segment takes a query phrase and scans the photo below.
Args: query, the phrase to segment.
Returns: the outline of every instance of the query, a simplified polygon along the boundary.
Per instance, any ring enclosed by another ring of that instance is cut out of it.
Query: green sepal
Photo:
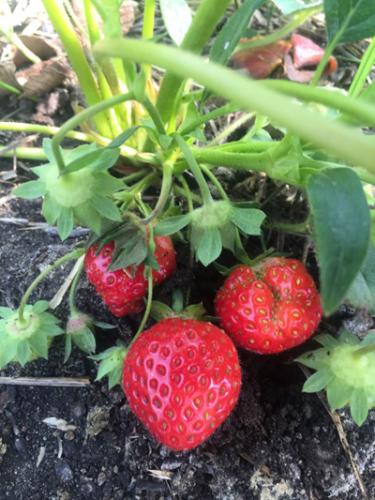
[[[331,335],[327,334],[319,334],[314,337],[314,340],[320,344],[325,347],[335,347],[339,345],[339,341]]]
[[[368,396],[365,390],[360,388],[358,388],[353,390],[350,400],[350,407],[351,415],[355,423],[360,427],[365,421],[367,419],[369,407],[368,404]]]
[[[44,184],[40,181],[30,181],[22,184],[13,189],[12,194],[18,197],[26,199],[33,199],[38,198],[44,195],[46,191]]]
[[[48,307],[48,301],[39,301],[32,305],[26,305],[24,309],[24,321],[20,323],[18,310],[13,310],[6,308],[1,309],[2,315],[4,319],[0,320],[0,369],[10,363],[14,362],[19,363],[23,366],[27,363],[41,357],[47,359],[48,355],[48,349],[54,336],[60,335],[62,331],[58,324],[59,320],[50,313],[46,311]]]
[[[353,389],[353,388],[344,383],[339,379],[335,377],[327,386],[327,398],[330,408],[334,410],[339,409],[345,406],[349,403]]]
[[[90,359],[100,361],[97,374],[96,381],[100,380],[106,376],[108,377],[108,385],[110,390],[116,385],[121,384],[121,379],[125,357],[126,357],[127,349],[122,343],[118,342],[118,344],[95,356],[90,356]]]
[[[157,224],[154,229],[154,235],[168,236],[178,232],[191,223],[192,217],[190,213],[188,214],[176,216],[161,220]]]
[[[92,333],[93,322],[92,318],[88,315],[79,311],[74,310],[68,320],[66,327],[66,333],[65,350],[64,363],[68,360],[70,356],[72,348],[72,344],[76,345],[79,349],[88,354],[93,354],[96,350],[96,341],[93,331]]]
[[[74,222],[73,211],[71,208],[63,208],[57,220],[57,227],[59,235],[62,241],[69,237],[72,231],[74,226]]]
[[[350,332],[346,330],[343,330],[341,333],[339,338],[340,342],[340,343],[344,343],[352,345],[356,345],[360,343],[360,340],[357,336]]]
[[[329,355],[329,350],[328,352],[326,348],[316,349],[317,350],[307,352],[300,356],[294,360],[310,368],[317,370],[327,365],[327,359]]]
[[[122,219],[121,214],[118,208],[114,202],[105,196],[101,196],[96,194],[91,198],[90,203],[93,209],[94,209],[101,215],[105,218],[115,221],[120,222]]]
[[[44,198],[43,204],[42,207],[42,214],[44,218],[45,218],[49,225],[53,226],[56,222],[60,216],[62,210],[62,206],[57,203],[49,194],[46,194]]]
[[[76,220],[80,222],[84,226],[89,228],[97,235],[101,235],[102,225],[102,217],[89,203],[85,203],[78,206],[74,208],[74,213]]]
[[[318,392],[327,387],[327,385],[334,379],[334,374],[327,368],[322,368],[308,378],[304,384],[303,388],[303,392],[309,393]]]
[[[261,235],[261,226],[266,216],[266,214],[261,210],[254,208],[241,208],[233,207],[230,218],[233,223],[243,232],[248,235]]]
[[[32,357],[32,351],[29,342],[26,340],[22,340],[18,343],[17,348],[16,358],[23,368],[25,366],[27,362],[31,361]]]
[[[220,231],[217,227],[209,228],[205,230],[193,226],[192,234],[191,239],[192,245],[195,252],[196,258],[199,261],[205,266],[207,266],[216,260],[220,256],[222,249],[222,243]]]
[[[361,347],[367,347],[365,346],[375,345],[375,331],[373,330],[371,331],[369,331],[364,339],[360,342]]]

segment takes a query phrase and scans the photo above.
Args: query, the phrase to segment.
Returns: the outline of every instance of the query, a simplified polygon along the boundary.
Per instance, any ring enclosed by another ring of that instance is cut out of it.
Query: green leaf
[[[328,37],[330,42],[340,30],[344,28],[343,32],[339,39],[339,43],[344,43],[358,41],[375,35],[375,12],[373,0],[324,0],[324,7]]]
[[[335,377],[328,385],[326,391],[327,389],[327,397],[330,408],[334,410],[341,408],[345,406],[349,403],[351,396],[353,388],[347,385],[341,380]]]
[[[48,359],[48,338],[43,332],[39,332],[39,333],[32,335],[29,340],[29,343],[32,349],[38,357],[41,357],[45,359]]]
[[[106,197],[98,195],[94,195],[90,201],[93,208],[100,214],[104,217],[111,220],[120,222],[122,219],[121,214],[118,208],[114,202],[110,199]]]
[[[324,368],[319,370],[307,379],[303,387],[303,392],[310,393],[318,392],[325,388],[332,380],[334,378],[334,374],[327,368]]]
[[[230,218],[233,223],[242,231],[246,234],[251,235],[261,235],[261,226],[266,216],[264,212],[258,209],[235,208],[234,207]]]
[[[111,143],[106,147],[111,148],[118,148],[124,144],[140,127],[141,126],[134,126],[129,128],[124,132],[111,141]],[[134,84],[135,86],[137,83],[137,78]]]
[[[210,60],[217,63],[225,65],[228,61],[240,40],[244,35],[248,27],[250,20],[256,9],[258,9],[264,2],[264,0],[245,0],[241,7],[236,10],[228,20],[216,38],[209,53]]]
[[[366,259],[360,271],[346,294],[346,300],[355,307],[367,309],[371,314],[375,314],[375,246],[370,245]]]
[[[59,235],[62,241],[64,241],[71,233],[73,229],[74,225],[73,211],[72,209],[64,208],[61,212],[57,221],[57,226]]]
[[[191,213],[185,215],[170,217],[170,218],[159,221],[154,229],[154,234],[157,235],[167,236],[176,233],[188,225],[191,221]]]
[[[367,418],[368,414],[368,400],[366,391],[363,389],[357,388],[353,390],[350,401],[350,408],[352,417],[355,423],[360,426],[364,423]]]
[[[21,198],[28,199],[32,199],[37,198],[43,196],[46,192],[45,184],[40,181],[36,180],[32,181],[26,182],[13,189],[12,193],[16,196]]]
[[[198,241],[197,246],[195,246],[196,258],[205,266],[207,266],[216,260],[220,256],[222,249],[222,243],[220,231],[218,228],[210,228],[201,232]]]
[[[189,6],[185,0],[160,0],[160,7],[165,26],[171,38],[176,45],[180,45],[182,42],[192,22],[192,13]]]
[[[360,270],[366,256],[369,242],[370,226],[369,211],[360,180],[355,172],[347,168],[337,168],[328,170],[324,170],[312,176],[308,184],[308,196],[313,217],[314,231],[314,239],[316,244],[320,271],[321,291],[324,310],[326,314],[331,314],[343,300],[349,288]]]
[[[62,209],[61,205],[60,205],[48,194],[46,194],[43,201],[42,210],[42,214],[45,219],[48,223],[51,226],[55,224],[61,213]]]
[[[275,5],[279,8],[284,15],[289,15],[296,12],[316,6],[320,6],[323,2],[323,0],[272,0]]]

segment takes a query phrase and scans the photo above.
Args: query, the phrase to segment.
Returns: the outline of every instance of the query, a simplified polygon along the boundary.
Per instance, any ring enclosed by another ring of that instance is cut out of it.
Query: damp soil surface
[[[109,391],[104,382],[95,382],[96,363],[74,349],[69,361],[63,365],[63,340],[58,338],[52,347],[49,360],[38,360],[24,368],[12,366],[1,372],[0,376],[89,378],[90,385],[78,388],[19,386],[0,385],[0,499],[35,500],[78,500],[87,498],[101,500],[144,498],[149,499],[291,500],[322,499],[356,500],[363,497],[348,457],[341,444],[337,429],[318,395],[302,394],[301,389],[305,376],[293,359],[299,352],[293,351],[282,356],[261,357],[245,352],[240,353],[243,376],[243,388],[238,404],[231,416],[211,438],[196,450],[186,453],[174,453],[156,443],[131,413],[120,387]],[[13,198],[4,183],[0,200],[0,305],[16,306],[28,284],[41,270],[88,236],[85,230],[77,230],[73,237],[62,243],[54,230],[45,226],[39,215],[39,201],[21,201]],[[375,498],[374,412],[361,428],[357,428],[344,411],[340,416],[356,464],[369,498]],[[86,280],[82,279],[78,294],[78,304],[82,310],[116,326],[115,330],[97,331],[98,351],[113,345],[117,338],[129,341],[141,319],[137,317],[119,320],[109,314]],[[179,250],[179,270],[173,279],[158,289],[157,298],[167,300],[174,288],[185,289],[193,284],[193,299],[206,299],[209,305],[215,273],[205,276],[201,269],[189,271],[185,252],[182,246]],[[52,298],[69,272],[71,263],[54,272],[36,291],[30,299]],[[322,329],[333,333],[344,322],[359,326],[353,311],[344,311],[333,320],[322,325]],[[49,418],[62,419],[68,427],[53,428],[43,421]],[[66,322],[67,309],[64,301],[55,313]],[[301,257],[303,241],[295,249],[296,257]],[[4,161],[0,168],[10,168],[11,163]]]

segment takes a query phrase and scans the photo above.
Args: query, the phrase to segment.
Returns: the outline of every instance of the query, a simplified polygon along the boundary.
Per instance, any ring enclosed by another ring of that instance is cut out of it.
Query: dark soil
[[[135,498],[162,499],[278,500],[329,499],[352,500],[362,498],[354,474],[329,415],[318,397],[301,393],[304,376],[297,365],[291,362],[296,352],[277,357],[262,357],[242,352],[243,386],[241,397],[233,414],[208,442],[190,453],[173,453],[155,442],[131,413],[120,389],[108,390],[105,383],[95,383],[95,364],[76,349],[68,363],[64,365],[62,340],[57,339],[51,351],[49,361],[39,360],[23,368],[13,365],[0,375],[89,377],[93,383],[86,388],[0,387],[0,499],[32,500],[131,499]],[[63,244],[53,230],[29,224],[39,221],[39,203],[8,199],[4,188],[0,208],[0,305],[16,306],[28,284],[45,266],[66,252],[86,236],[83,231]],[[375,494],[373,475],[375,463],[374,412],[363,427],[358,429],[343,412],[342,418],[354,457],[371,499]],[[117,326],[114,331],[98,332],[99,351],[113,344],[117,337],[128,341],[136,329],[139,319],[117,320],[106,311],[88,283],[83,279],[78,296],[81,309]],[[167,298],[174,287],[187,288],[194,276],[184,267],[186,259],[182,248],[180,270],[174,278],[158,290],[159,297]],[[52,298],[72,265],[67,265],[54,273],[38,289],[31,299]],[[50,417],[62,419],[74,427],[67,432],[50,428],[43,420]],[[340,324],[342,317],[336,317],[335,321],[322,326],[332,330]],[[193,291],[194,299],[210,290],[207,286]],[[65,303],[56,312],[65,321],[67,311]],[[3,169],[11,164],[3,162]]]

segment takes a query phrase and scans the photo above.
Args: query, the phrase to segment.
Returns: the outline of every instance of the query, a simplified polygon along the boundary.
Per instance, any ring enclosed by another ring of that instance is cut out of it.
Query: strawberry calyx
[[[319,335],[314,339],[323,346],[316,350],[308,352],[296,359],[300,363],[317,371],[307,379],[303,388],[304,392],[311,393],[326,390],[328,402],[332,410],[338,409],[349,406],[353,420],[360,426],[367,418],[369,410],[375,407],[375,331],[369,332],[361,342],[355,335],[347,331],[343,331],[338,339],[328,335]]]
[[[71,312],[71,313],[66,326],[65,349],[64,363],[68,360],[70,356],[72,348],[72,344],[76,345],[79,349],[88,354],[93,354],[96,350],[96,340],[93,331],[93,327],[94,323],[92,318],[88,315],[79,311],[75,310]]]
[[[203,320],[206,315],[206,311],[202,303],[194,304],[188,306],[179,311],[177,311],[165,304],[157,301],[153,301],[152,303],[150,316],[156,321],[160,321],[167,318],[174,318],[178,317],[182,319],[190,319]]]
[[[0,307],[0,369],[8,364],[14,362],[19,363],[23,366],[27,363],[37,358],[41,358],[48,359],[48,350],[53,337],[64,333],[58,324],[59,320],[47,311],[48,307],[48,301],[39,301],[32,305],[26,305],[23,312],[23,319],[19,318],[19,310],[14,310],[10,308]]]
[[[56,225],[60,236],[62,240],[66,239],[71,233],[76,223],[90,228],[95,234],[101,234],[103,220],[121,221],[121,214],[116,204],[111,200],[110,195],[122,188],[124,183],[110,175],[107,171],[114,163],[118,156],[117,150],[113,148],[109,150],[100,148],[93,144],[80,146],[72,150],[60,150],[66,166],[66,171],[62,174],[50,149],[50,141],[46,139],[43,143],[44,150],[50,160],[47,164],[31,169],[40,179],[24,183],[15,189],[14,194],[22,198],[31,199],[43,196],[42,213],[49,225]]]
[[[115,386],[121,384],[122,373],[124,361],[128,350],[122,342],[118,341],[116,345],[96,355],[91,356],[89,358],[99,362],[98,370],[96,380],[97,382],[105,377],[108,377],[108,386],[110,390]]]

